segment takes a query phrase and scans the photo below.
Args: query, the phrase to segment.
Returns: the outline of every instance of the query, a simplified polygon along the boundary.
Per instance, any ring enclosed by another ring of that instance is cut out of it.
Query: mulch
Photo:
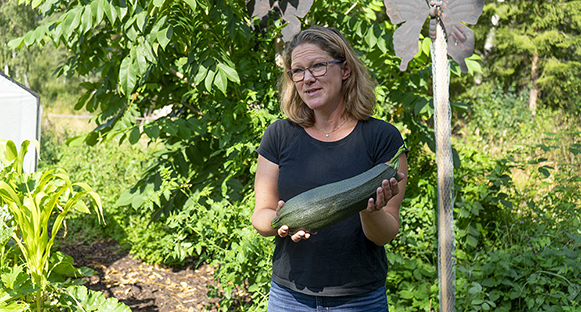
[[[149,312],[170,312],[182,311],[186,312],[201,311],[219,311],[218,298],[208,298],[209,286],[217,286],[214,276],[215,267],[205,264],[195,267],[191,265],[174,268],[165,267],[161,265],[149,265],[135,259],[125,251],[112,239],[106,239],[89,244],[73,245],[69,244],[60,246],[60,251],[74,258],[75,267],[90,267],[98,273],[94,276],[84,278],[84,285],[89,289],[103,292],[106,297],[114,297],[129,306],[132,311]]]

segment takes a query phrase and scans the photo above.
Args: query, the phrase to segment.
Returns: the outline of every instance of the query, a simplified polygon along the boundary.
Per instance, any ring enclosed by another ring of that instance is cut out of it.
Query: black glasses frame
[[[294,80],[293,78],[294,74],[292,69],[287,71],[287,73],[292,82],[299,82],[304,80],[307,69],[310,72],[313,77],[320,77],[326,75],[326,74],[328,70],[328,66],[329,64],[338,63],[342,63],[346,61],[344,60],[336,59],[334,60],[326,61],[317,63],[312,65],[309,67],[305,68],[298,68],[294,70],[298,69],[302,70],[302,78],[298,80]],[[309,68],[315,65],[319,65],[320,64],[325,64],[325,72],[321,74],[315,75],[311,69],[312,68]]]

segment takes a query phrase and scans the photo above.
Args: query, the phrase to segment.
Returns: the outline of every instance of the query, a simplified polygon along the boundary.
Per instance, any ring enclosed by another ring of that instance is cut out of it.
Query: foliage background
[[[52,104],[53,109],[93,114],[92,128],[70,133],[57,128],[43,132],[42,167],[64,167],[75,180],[87,180],[102,195],[107,224],[106,228],[81,215],[69,221],[71,229],[88,242],[96,235],[111,235],[143,260],[171,265],[191,261],[219,264],[216,276],[222,286],[209,294],[220,297],[223,308],[264,311],[269,287],[272,240],[256,234],[249,222],[253,206],[252,186],[257,146],[265,127],[281,116],[278,106],[277,84],[281,69],[274,65],[281,49],[280,32],[284,25],[275,12],[263,19],[249,18],[245,1],[200,0],[174,1],[116,0],[70,1],[51,0],[9,5],[27,13],[31,6],[41,15],[2,49],[24,53],[38,48],[56,55],[47,67],[57,71],[57,79],[52,82],[40,74],[31,81]],[[581,306],[581,265],[577,260],[581,238],[579,219],[579,127],[575,121],[579,114],[579,84],[575,75],[563,80],[559,73],[574,73],[579,63],[579,1],[560,1],[554,6],[518,1],[489,1],[476,27],[476,55],[469,60],[471,75],[454,75],[451,82],[454,146],[458,157],[455,164],[456,200],[457,309],[463,311],[575,311]],[[437,260],[434,140],[432,125],[431,72],[428,39],[420,38],[420,50],[405,72],[401,72],[390,41],[396,26],[390,24],[381,1],[314,1],[301,26],[321,24],[339,28],[352,43],[377,81],[377,116],[395,124],[403,134],[410,151],[410,171],[399,236],[386,248],[389,260],[388,297],[394,311],[437,310]],[[543,50],[537,82],[539,105],[534,111],[528,108],[533,87],[531,53]],[[168,115],[146,123],[140,119],[163,107],[172,110]],[[517,40],[537,41],[524,50]],[[240,296],[251,296],[252,305],[243,306]],[[29,68],[41,68],[44,58],[35,58],[37,63]],[[550,43],[551,34],[562,41]],[[1,14],[9,13],[3,2]]]

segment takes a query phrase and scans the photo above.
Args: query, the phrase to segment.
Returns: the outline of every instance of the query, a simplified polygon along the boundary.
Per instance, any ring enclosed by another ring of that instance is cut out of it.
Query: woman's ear
[[[346,60],[342,65],[342,80],[345,80],[350,77],[351,71],[351,69]]]

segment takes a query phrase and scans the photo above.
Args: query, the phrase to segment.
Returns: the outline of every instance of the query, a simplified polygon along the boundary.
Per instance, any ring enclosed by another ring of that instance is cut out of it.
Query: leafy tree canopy
[[[485,8],[485,17],[479,22],[481,46],[484,56],[487,76],[502,82],[507,88],[513,85],[518,90],[534,88],[538,83],[539,97],[546,106],[574,111],[580,111],[581,89],[581,12],[581,1],[558,0],[554,1],[532,1],[508,0],[489,2]],[[486,38],[489,45],[484,47]]]
[[[19,0],[39,9],[50,20],[9,43],[11,48],[50,43],[68,48],[70,56],[56,72],[60,75],[82,77],[81,86],[86,90],[75,105],[75,110],[85,109],[96,114],[93,121],[98,125],[92,132],[69,140],[69,144],[94,144],[119,138],[134,144],[141,140],[162,142],[164,147],[156,156],[156,160],[134,187],[123,192],[117,204],[149,211],[155,219],[183,206],[191,195],[203,192],[213,198],[227,199],[233,202],[241,200],[251,192],[255,151],[264,130],[274,119],[281,117],[277,99],[277,83],[282,70],[276,64],[277,56],[284,44],[282,31],[286,25],[278,16],[292,15],[292,2],[287,3],[282,13],[275,9],[252,19],[246,1],[206,0],[88,0],[79,1],[42,0]],[[420,35],[419,50],[405,73],[399,70],[400,59],[395,56],[392,43],[395,26],[390,24],[382,1],[374,0],[363,3],[342,0],[329,3],[314,2],[302,22],[304,27],[316,24],[334,26],[346,35],[370,69],[377,83],[378,117],[390,120],[401,128],[410,146],[426,143],[432,147],[434,138],[429,121],[432,115],[431,80],[429,38]],[[162,107],[169,111],[167,115],[144,124],[139,120]],[[478,69],[477,58],[468,58],[466,62],[471,72]],[[458,64],[453,64],[453,71],[459,72]],[[294,13],[294,17],[303,15],[303,11]]]

